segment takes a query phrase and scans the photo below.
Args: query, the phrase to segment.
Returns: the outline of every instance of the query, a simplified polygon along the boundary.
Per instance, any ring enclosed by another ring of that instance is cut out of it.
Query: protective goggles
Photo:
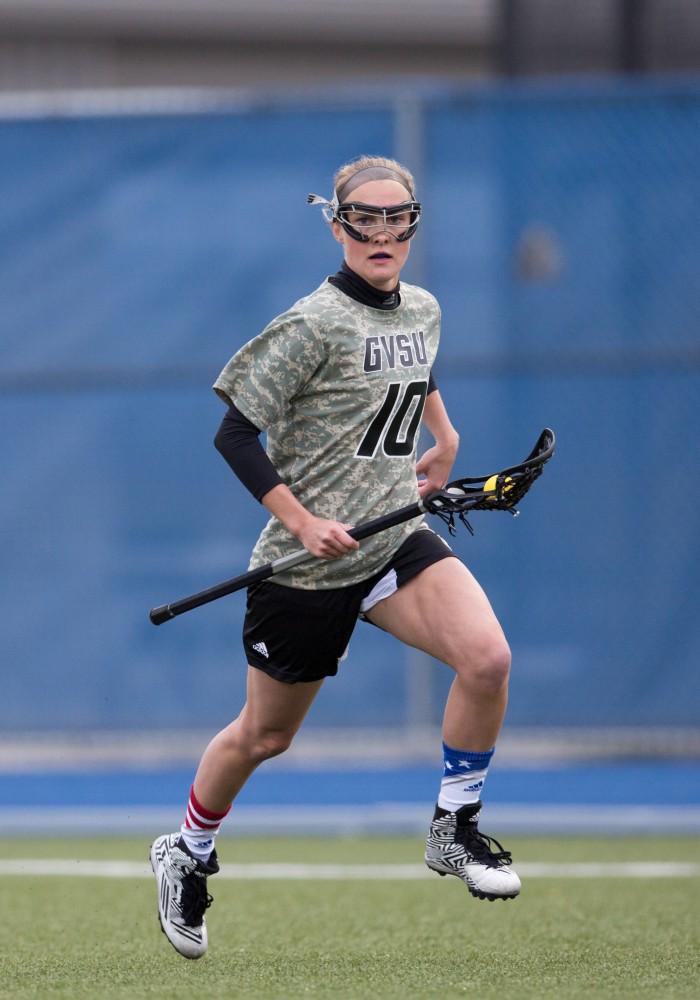
[[[337,222],[351,238],[361,242],[367,242],[375,235],[384,231],[401,243],[409,239],[415,234],[420,219],[421,205],[418,201],[409,201],[396,205],[381,207],[358,202],[344,202],[339,204],[335,197],[332,202],[317,195],[308,195],[308,203],[323,205],[323,214],[328,222]]]

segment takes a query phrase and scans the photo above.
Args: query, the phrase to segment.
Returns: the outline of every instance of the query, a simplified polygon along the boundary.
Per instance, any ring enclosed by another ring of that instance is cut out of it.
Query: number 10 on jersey
[[[388,456],[409,456],[413,452],[416,434],[419,427],[427,394],[428,383],[424,380],[408,382],[390,382],[382,404],[370,423],[356,452],[356,457],[373,458],[381,441],[382,452]]]

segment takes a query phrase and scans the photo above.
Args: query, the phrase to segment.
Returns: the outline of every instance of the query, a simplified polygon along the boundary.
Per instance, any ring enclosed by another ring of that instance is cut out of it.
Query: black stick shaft
[[[275,574],[316,558],[304,548],[258,568],[222,582],[204,590],[174,602],[151,609],[149,617],[153,625],[160,625],[182,614],[269,578]],[[425,513],[424,505],[420,501],[355,527],[348,532],[354,539],[359,541]]]

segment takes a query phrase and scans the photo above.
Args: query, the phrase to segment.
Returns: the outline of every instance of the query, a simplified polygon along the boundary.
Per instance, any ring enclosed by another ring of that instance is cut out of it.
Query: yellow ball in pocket
[[[484,491],[494,493],[493,497],[488,499],[498,500],[496,493],[497,489],[498,476],[497,474],[488,478],[484,485]],[[502,490],[503,498],[505,499],[508,492],[513,489],[514,484],[511,477],[506,477]]]

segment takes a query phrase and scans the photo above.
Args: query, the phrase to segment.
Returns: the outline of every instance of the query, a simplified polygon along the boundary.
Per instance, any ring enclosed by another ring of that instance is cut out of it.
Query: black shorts
[[[432,563],[454,555],[446,541],[430,529],[419,528],[406,539],[385,567],[368,579],[344,588],[314,589],[292,588],[268,581],[257,584],[248,589],[243,641],[248,663],[278,680],[288,683],[316,681],[337,673],[339,663],[347,649],[356,621],[377,602],[389,596]]]

